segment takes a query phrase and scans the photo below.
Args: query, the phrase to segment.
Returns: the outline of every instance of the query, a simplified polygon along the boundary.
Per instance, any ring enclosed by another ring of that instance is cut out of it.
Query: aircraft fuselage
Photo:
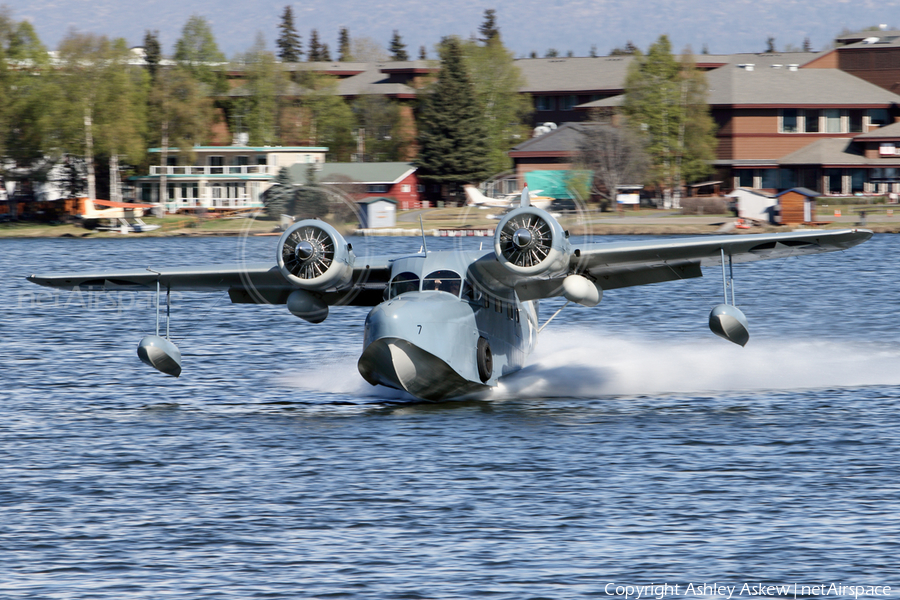
[[[528,355],[534,348],[537,336],[537,302],[520,302],[511,287],[490,282],[475,266],[477,257],[458,252],[436,252],[397,259],[393,264],[387,300],[372,309],[366,319],[363,353],[358,362],[359,373],[370,383],[404,390],[420,398],[438,400],[479,392],[496,385],[499,378],[522,368]]]

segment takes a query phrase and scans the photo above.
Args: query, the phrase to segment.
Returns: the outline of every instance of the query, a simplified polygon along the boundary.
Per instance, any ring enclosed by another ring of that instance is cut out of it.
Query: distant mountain
[[[594,44],[601,56],[630,40],[643,50],[661,34],[669,33],[676,51],[690,45],[697,54],[706,45],[711,53],[762,52],[770,35],[780,51],[787,43],[799,48],[807,36],[816,50],[824,48],[844,28],[857,29],[888,22],[896,12],[894,2],[822,0],[735,0],[731,2],[708,0],[497,0],[490,2],[467,0],[441,3],[404,0],[332,0],[328,2],[292,3],[296,23],[305,44],[311,28],[318,28],[321,38],[335,53],[339,28],[348,26],[351,36],[367,36],[387,46],[393,29],[398,29],[410,55],[417,56],[419,46],[424,44],[433,58],[434,46],[442,36],[454,34],[466,37],[476,33],[485,8],[496,8],[503,40],[520,57],[535,51],[541,57],[552,47],[563,57],[570,50],[577,56],[586,56]],[[201,0],[182,2],[175,0],[6,0],[14,18],[31,20],[43,42],[53,49],[70,28],[124,38],[132,45],[140,45],[145,29],[158,30],[165,54],[170,54],[183,24],[192,13],[203,15],[212,24],[218,45],[230,57],[249,48],[259,30],[273,48],[280,14],[287,1]]]

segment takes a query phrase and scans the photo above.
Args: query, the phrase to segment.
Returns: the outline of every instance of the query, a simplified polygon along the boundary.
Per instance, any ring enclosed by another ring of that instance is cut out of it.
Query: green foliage
[[[6,8],[0,6],[0,157],[14,162],[19,171],[15,173],[4,173],[4,177],[18,177],[24,174],[28,177],[41,180],[45,178],[50,165],[46,158],[60,155],[54,137],[54,116],[59,106],[59,100],[55,90],[55,78],[47,74],[48,60],[46,49],[37,37],[30,23],[23,21],[18,23],[13,20]],[[10,63],[16,64],[16,68],[10,69]],[[43,71],[45,76],[34,76]]]
[[[330,50],[328,44],[322,44],[321,49],[321,60],[325,62],[331,62]]]
[[[162,70],[151,88],[148,100],[149,114],[149,140],[151,145],[178,147],[183,164],[191,164],[194,159],[193,146],[204,142],[213,119],[212,104],[209,98],[203,93],[200,83],[196,81],[188,70],[178,67],[170,69]]]
[[[549,48],[545,53],[545,58],[554,58],[559,56],[559,54],[558,50],[554,48]]]
[[[189,71],[194,78],[210,87],[212,92],[218,94],[227,91],[227,85],[224,74],[218,67],[225,62],[225,57],[219,49],[216,42],[210,25],[204,18],[198,15],[192,15],[183,27],[181,37],[177,40],[173,57],[181,66]]]
[[[308,73],[303,82],[306,89],[301,101],[301,106],[306,115],[304,137],[309,145],[330,147],[326,158],[330,161],[349,161],[350,155],[355,150],[355,142],[352,135],[354,121],[352,111],[346,102],[337,94],[337,78],[319,73]]]
[[[612,56],[622,56],[640,54],[639,49],[633,44],[631,40],[628,40],[623,48],[616,47],[612,50],[609,55]]]
[[[339,32],[339,49],[338,47],[339,54],[338,61],[343,62],[350,62],[354,61],[351,50],[351,42],[348,28],[342,27]]]
[[[500,32],[496,22],[496,11],[493,9],[486,9],[484,12],[484,19],[482,24],[479,28],[479,32],[481,35],[481,42],[486,45],[493,42],[500,42]]]
[[[393,30],[393,33],[389,47],[389,53],[390,51],[392,61],[408,61],[409,59],[408,55],[405,49],[406,45],[402,42],[402,38],[399,34],[398,30]]]
[[[442,64],[436,81],[424,98],[418,123],[418,139],[420,150],[415,162],[424,180],[456,186],[483,181],[491,172],[487,165],[489,157],[486,125],[466,65],[461,42],[455,38],[446,38],[440,48]]]
[[[397,103],[383,96],[369,95],[360,95],[353,103],[352,108],[355,115],[357,124],[365,131],[365,148],[366,160],[383,161],[398,161],[411,140],[406,139],[402,127],[399,107]]]
[[[265,210],[268,217],[274,219],[279,219],[281,214],[290,214],[294,203],[295,190],[287,167],[282,167],[279,171],[272,186],[265,193]]]
[[[684,180],[693,181],[709,173],[711,167],[706,161],[714,159],[715,145],[714,128],[706,99],[707,88],[705,77],[696,69],[692,59],[688,56],[680,63],[673,57],[668,36],[661,36],[649,49],[646,56],[638,52],[629,68],[625,86],[626,91],[623,112],[633,127],[647,138],[647,149],[652,165],[648,182],[673,188]]]
[[[278,49],[278,57],[282,62],[291,63],[299,62],[303,54],[301,40],[295,28],[291,6],[287,4],[281,17],[281,22],[279,25],[280,34],[276,42]]]
[[[146,30],[143,42],[144,46],[146,65],[151,78],[155,78],[162,57],[161,48],[158,37],[158,31],[150,32],[152,31]]]
[[[530,127],[525,124],[532,109],[530,99],[518,91],[525,85],[523,76],[515,63],[513,53],[505,48],[498,35],[489,44],[481,45],[473,41],[463,42],[466,69],[470,74],[479,113],[483,124],[488,155],[484,167],[491,175],[511,168],[512,162],[507,153],[515,145],[527,139]]]
[[[322,54],[322,47],[319,40],[319,35],[317,29],[312,29],[310,35],[309,48],[307,54],[307,62],[316,62],[324,60]]]
[[[278,110],[278,99],[287,82],[283,72],[279,67],[273,54],[266,50],[264,40],[259,33],[252,49],[243,55],[242,61],[247,83],[238,91],[244,93],[232,106],[232,117],[239,116],[249,135],[249,145],[254,146],[275,145],[279,143],[276,134],[276,122]]]

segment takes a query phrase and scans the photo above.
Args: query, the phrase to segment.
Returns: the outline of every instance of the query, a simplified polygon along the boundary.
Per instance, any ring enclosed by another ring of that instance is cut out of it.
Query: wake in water
[[[877,385],[900,385],[900,349],[869,342],[850,342],[839,340],[794,340],[756,339],[743,348],[713,337],[682,342],[607,335],[570,328],[559,328],[542,334],[537,349],[524,369],[501,380],[501,385],[485,397],[494,400],[525,398],[592,398],[614,395],[649,395],[676,393],[801,389]],[[407,401],[413,399],[409,394],[383,387],[372,387],[361,378],[356,369],[357,356],[348,356],[312,371],[284,374],[280,383],[292,387],[312,391],[391,401]]]

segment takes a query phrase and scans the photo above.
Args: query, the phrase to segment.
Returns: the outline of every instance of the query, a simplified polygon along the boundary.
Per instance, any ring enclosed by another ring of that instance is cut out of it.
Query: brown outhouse
[[[816,222],[816,198],[821,194],[807,188],[797,187],[777,194],[779,215],[779,224],[786,225],[809,224]]]

